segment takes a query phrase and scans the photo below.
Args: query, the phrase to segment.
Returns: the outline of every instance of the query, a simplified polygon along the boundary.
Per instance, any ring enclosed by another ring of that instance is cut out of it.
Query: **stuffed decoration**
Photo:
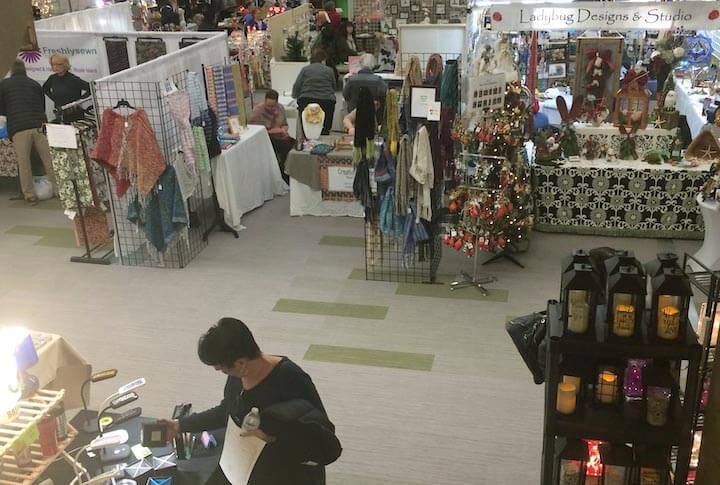
[[[556,140],[551,131],[547,129],[542,129],[535,136],[534,140],[536,151],[536,160],[540,163],[550,162],[559,159],[561,155],[561,149],[560,145]]]
[[[659,165],[663,163],[669,162],[671,158],[669,150],[664,149],[654,149],[647,152],[643,158],[646,163],[655,165]]]
[[[622,134],[625,135],[625,139],[621,141],[619,149],[619,158],[623,160],[637,160],[639,157],[637,153],[636,141],[634,136],[638,129],[638,125],[636,123],[629,131],[625,125],[620,125],[619,129]]]
[[[573,99],[573,103],[571,111],[568,110],[564,97],[560,96],[556,97],[556,102],[557,108],[562,120],[560,131],[560,145],[564,156],[567,158],[580,155],[580,149],[579,144],[573,124],[581,114],[583,109],[583,96],[576,95]]]
[[[614,72],[614,67],[611,61],[611,54],[609,50],[599,51],[596,49],[591,49],[586,52],[585,83],[583,87],[587,90],[587,100],[594,103],[603,101],[605,96],[607,86],[607,82],[612,72]]]
[[[598,145],[591,134],[587,139],[584,144],[582,153],[585,159],[589,160],[593,160],[597,158],[598,150]]]

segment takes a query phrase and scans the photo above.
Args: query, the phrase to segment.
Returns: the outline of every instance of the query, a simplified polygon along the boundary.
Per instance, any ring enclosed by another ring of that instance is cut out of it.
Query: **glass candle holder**
[[[647,392],[647,411],[646,418],[649,425],[656,426],[663,426],[667,424],[669,416],[671,392],[670,388],[649,386]]]

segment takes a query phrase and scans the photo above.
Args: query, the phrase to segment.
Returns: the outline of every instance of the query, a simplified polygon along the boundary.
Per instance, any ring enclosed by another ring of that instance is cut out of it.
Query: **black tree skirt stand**
[[[510,261],[519,267],[525,269],[525,266],[516,259],[513,254],[518,252],[513,246],[507,245],[504,249],[482,263],[482,265],[487,265],[498,261],[502,259],[506,259]]]

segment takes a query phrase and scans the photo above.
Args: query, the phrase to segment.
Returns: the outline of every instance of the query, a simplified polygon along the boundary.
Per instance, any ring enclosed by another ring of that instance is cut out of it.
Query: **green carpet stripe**
[[[48,200],[40,201],[35,205],[31,205],[23,200],[12,201],[9,205],[10,208],[19,209],[36,209],[58,211],[62,211],[61,203],[58,198],[54,198]]]
[[[359,247],[363,248],[365,245],[365,239],[362,237],[333,236],[332,236],[323,236],[318,244],[323,245],[331,246],[350,247]]]
[[[41,238],[32,245],[38,246],[66,248],[75,248],[76,244],[73,230],[68,228],[47,227],[37,226],[29,226],[19,225],[7,230],[5,234],[16,235],[33,236]]]
[[[366,270],[363,268],[355,268],[351,270],[349,276],[348,274],[348,279],[353,280],[366,280]],[[448,280],[446,281],[450,281],[453,279],[453,275],[446,274],[442,274],[437,276],[437,277],[443,281]],[[367,281],[377,281],[372,279],[371,279]],[[370,276],[374,272],[370,271]]]
[[[388,306],[382,306],[340,303],[316,301],[288,299],[279,299],[272,311],[280,312],[330,316],[346,317],[379,320],[384,320],[388,311]]]
[[[509,294],[508,290],[493,288],[492,283],[485,286],[488,292],[487,296],[484,296],[479,289],[471,287],[451,290],[449,284],[454,278],[442,275],[438,279],[438,284],[421,284],[399,283],[396,291],[396,295],[452,299],[471,300],[498,302],[504,303],[508,301]]]
[[[391,368],[424,371],[431,371],[435,356],[431,354],[412,353],[337,346],[311,344],[304,356],[305,360],[336,363]]]

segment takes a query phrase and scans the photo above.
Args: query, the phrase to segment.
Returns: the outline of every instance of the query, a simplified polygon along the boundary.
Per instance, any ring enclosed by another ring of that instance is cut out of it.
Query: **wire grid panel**
[[[373,281],[412,283],[434,283],[438,264],[441,253],[437,252],[437,246],[432,235],[430,240],[418,243],[413,253],[406,255],[403,250],[404,244],[404,237],[382,234],[376,222],[365,222],[365,244],[366,280]]]
[[[429,53],[425,52],[422,53],[418,52],[398,52],[397,61],[400,70],[400,72],[396,66],[396,72],[399,72],[404,76],[407,75],[408,67],[411,59],[414,55],[419,58],[421,70],[424,77],[424,71],[430,57],[435,54],[438,54],[442,57],[443,65],[449,60],[456,60],[461,61],[461,54],[453,52],[433,52]]]
[[[114,181],[111,177],[107,176],[111,189],[111,202],[116,236],[115,241],[116,251],[122,265],[133,266],[176,268],[184,268],[208,244],[204,236],[209,226],[209,218],[213,212],[212,191],[208,186],[209,174],[204,174],[198,170],[198,178],[193,196],[188,199],[187,204],[189,224],[187,231],[181,230],[165,251],[159,254],[146,238],[142,228],[128,219],[128,209],[135,196],[135,191],[133,187],[122,198],[118,198]],[[162,95],[164,83],[156,82],[124,81],[117,82],[94,82],[93,87],[96,110],[101,117],[104,110],[114,108],[119,100],[125,100],[136,109],[144,109],[150,122],[166,162],[171,163],[182,147],[179,129],[170,114],[166,103]],[[169,78],[179,90],[185,89],[185,73],[178,73]]]

